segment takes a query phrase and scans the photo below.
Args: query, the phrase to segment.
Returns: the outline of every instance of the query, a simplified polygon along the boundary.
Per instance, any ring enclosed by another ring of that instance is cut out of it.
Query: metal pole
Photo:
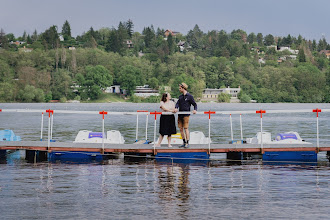
[[[243,135],[242,122],[242,118],[240,113],[240,123],[241,137],[241,142],[243,145]]]
[[[104,130],[104,115],[103,113],[102,126],[102,149],[104,153],[104,135],[105,137]]]
[[[319,151],[319,126],[318,113],[317,115],[317,147]]]
[[[263,129],[262,120],[262,116],[261,118],[261,147],[263,150]]]
[[[51,135],[50,139],[52,142],[52,138],[53,124],[53,114],[52,112],[51,123]]]
[[[136,129],[136,143],[138,140],[138,118],[139,116],[137,112],[137,116]]]
[[[49,112],[48,126],[48,146],[47,144],[49,150],[50,144],[50,133],[51,121],[50,123],[51,117],[50,119],[50,114]]]
[[[231,133],[231,138],[233,144],[233,130],[232,121],[232,117],[230,113],[230,119]]]
[[[44,119],[44,115],[42,111],[42,115],[41,126],[41,134],[40,141],[42,141],[43,135],[43,127]]]
[[[209,156],[210,154],[210,144],[211,140],[210,135],[210,127],[211,129],[210,124],[210,116],[209,118],[209,132],[208,137],[209,135],[209,142],[208,140],[209,144],[208,142],[209,152]]]
[[[148,118],[149,114],[147,112],[146,121],[146,129],[145,138],[147,144],[147,138],[148,124]]]

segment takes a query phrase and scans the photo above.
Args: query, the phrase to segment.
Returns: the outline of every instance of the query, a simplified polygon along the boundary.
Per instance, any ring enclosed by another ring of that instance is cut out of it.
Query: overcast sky
[[[58,25],[58,31],[61,32],[63,23],[68,20],[71,26],[71,30],[74,37],[88,31],[91,26],[95,31],[103,27],[117,27],[120,21],[132,20],[134,25],[134,31],[142,32],[143,28],[152,24],[156,28],[169,29],[180,32],[184,35],[197,24],[203,32],[214,30],[223,30],[230,32],[235,29],[241,29],[249,33],[260,33],[264,35],[271,34],[275,36],[296,36],[300,34],[305,38],[319,40],[324,36],[330,44],[330,0],[0,0],[0,26],[6,33],[13,33],[16,37],[22,36],[24,30],[30,35],[36,29],[39,34],[53,25]]]

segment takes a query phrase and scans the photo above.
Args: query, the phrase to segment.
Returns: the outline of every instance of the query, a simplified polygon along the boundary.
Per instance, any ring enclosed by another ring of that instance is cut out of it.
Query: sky
[[[285,37],[289,34],[296,37],[300,34],[308,40],[318,40],[324,37],[330,44],[330,0],[324,0],[28,0],[0,0],[0,26],[6,34],[13,33],[15,37],[22,36],[24,31],[31,35],[35,29],[40,34],[53,25],[58,25],[58,32],[61,32],[63,24],[67,19],[70,24],[73,37],[81,35],[92,27],[96,30],[104,27],[117,28],[120,21],[133,20],[134,30],[141,33],[143,28],[152,25],[156,28],[167,29],[180,32],[185,35],[197,24],[202,31],[206,33],[212,30],[224,30],[230,33],[233,29],[241,29],[249,33],[261,33],[265,36],[270,33],[274,36]]]

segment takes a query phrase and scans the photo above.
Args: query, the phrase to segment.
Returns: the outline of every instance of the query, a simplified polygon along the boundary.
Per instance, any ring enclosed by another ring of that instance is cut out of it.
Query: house
[[[184,51],[186,42],[185,41],[181,41],[181,39],[177,44],[177,45],[180,49],[180,52],[183,52]]]
[[[173,36],[175,36],[181,32],[178,32],[167,29],[164,34],[165,36],[166,39],[170,34]]]
[[[137,96],[146,98],[152,96],[160,96],[159,91],[149,87],[149,85],[146,85],[142,86],[136,86],[136,88],[134,92],[134,95]]]
[[[329,60],[330,58],[330,50],[322,50],[319,52],[322,56],[322,54],[325,55]]]
[[[212,89],[207,88],[203,90],[202,99],[205,101],[217,101],[218,99],[218,95],[221,93],[230,94],[232,98],[237,98],[240,91],[241,90],[239,86],[239,88],[230,88],[228,85],[228,88]]]
[[[103,91],[106,93],[111,93],[120,94],[124,94],[122,90],[120,89],[120,85],[113,85],[109,87],[108,87]]]
[[[131,40],[126,40],[125,42],[127,46],[127,48],[133,48],[133,44]]]
[[[18,48],[19,52],[23,52],[28,53],[33,51],[33,48],[26,48],[25,46],[22,48]]]
[[[16,42],[11,41],[10,44],[14,44],[18,46],[26,43],[27,42],[21,41],[14,41]]]
[[[289,47],[281,47],[277,50],[281,52],[282,52],[286,50],[287,50],[292,54],[296,54],[296,56],[299,52],[299,50],[293,50]]]

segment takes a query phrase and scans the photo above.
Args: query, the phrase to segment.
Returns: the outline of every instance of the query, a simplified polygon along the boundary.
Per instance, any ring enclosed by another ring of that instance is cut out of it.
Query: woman
[[[163,139],[164,135],[168,135],[168,147],[172,147],[171,144],[171,135],[176,133],[175,118],[173,114],[172,115],[168,115],[162,114],[160,118],[160,127],[159,132],[160,134],[158,144],[157,142],[156,147],[160,147],[161,143]],[[160,106],[161,110],[162,108],[162,112],[170,112],[174,113],[175,111],[175,104],[171,99],[171,95],[167,92],[162,95]]]

